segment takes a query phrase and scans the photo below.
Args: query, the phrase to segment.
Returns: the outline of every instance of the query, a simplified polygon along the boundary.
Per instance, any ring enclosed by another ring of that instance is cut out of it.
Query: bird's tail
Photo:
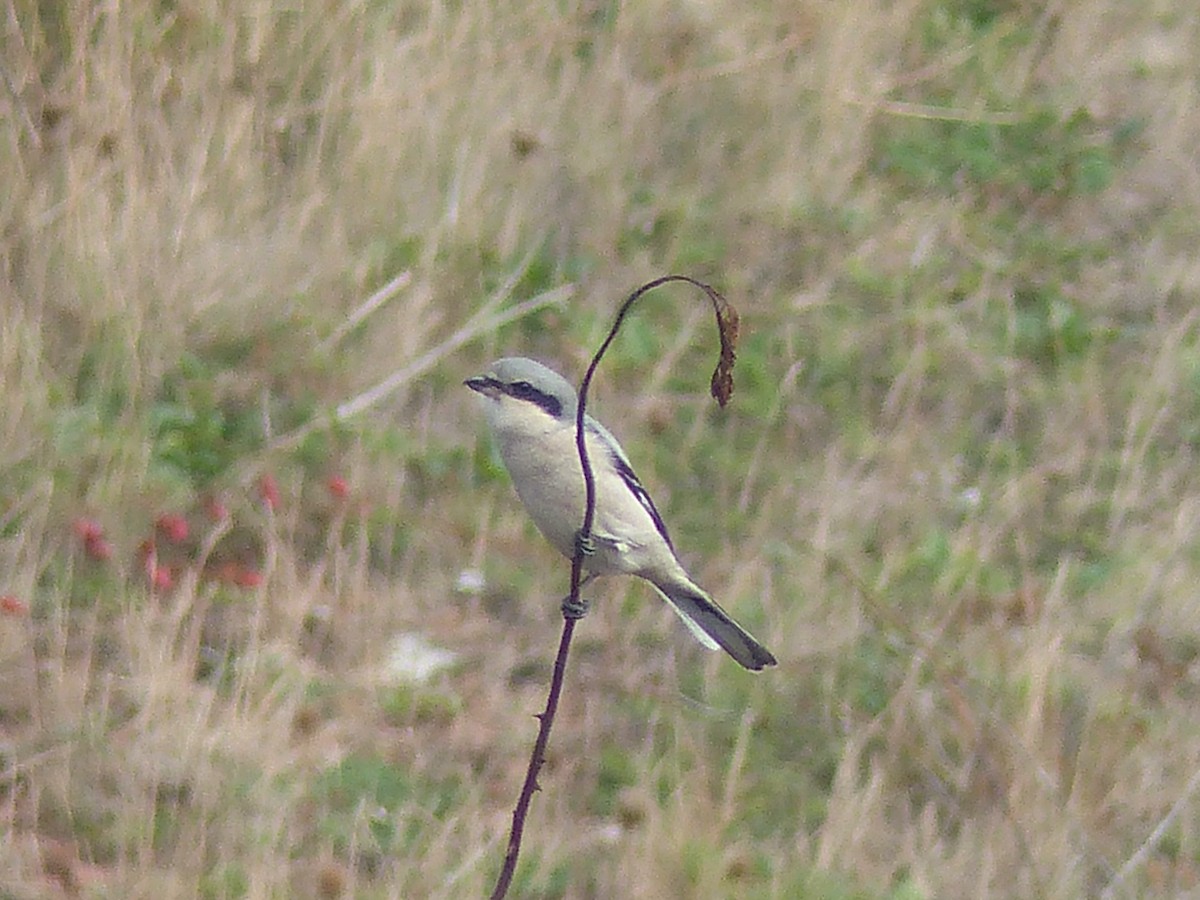
[[[696,586],[685,582],[664,584],[652,582],[654,586],[702,644],[713,650],[722,649],[746,669],[757,671],[777,663],[775,657],[751,635],[731,618],[719,605]]]

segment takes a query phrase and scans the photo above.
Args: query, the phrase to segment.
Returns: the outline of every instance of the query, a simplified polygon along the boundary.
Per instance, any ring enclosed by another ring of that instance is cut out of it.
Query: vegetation
[[[0,604],[0,897],[479,897],[492,886],[548,678],[568,572],[519,509],[461,380],[503,353],[538,356],[576,379],[631,288],[668,271],[711,280],[743,314],[735,397],[724,412],[706,398],[715,345],[704,300],[679,287],[647,297],[600,368],[591,408],[617,432],[651,488],[692,573],[780,656],[779,668],[754,676],[699,647],[643,585],[597,584],[593,613],[582,622],[512,898],[1176,897],[1200,883],[1197,581],[1200,516],[1200,184],[1198,180],[1200,15],[1188,2],[1035,4],[982,0],[839,3],[540,2],[522,3],[10,3],[0,47]]]

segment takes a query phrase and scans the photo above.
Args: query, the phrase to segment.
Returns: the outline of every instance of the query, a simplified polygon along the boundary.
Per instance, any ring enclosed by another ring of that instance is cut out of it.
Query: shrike
[[[585,487],[575,439],[577,395],[570,383],[548,368],[527,358],[506,358],[497,361],[484,373],[463,383],[481,395],[486,416],[518,495],[541,534],[565,556],[572,559],[585,510]],[[595,511],[592,535],[594,551],[583,559],[590,577],[616,573],[633,574],[650,582],[704,646],[724,650],[745,668],[756,671],[777,663],[773,655],[730,617],[712,598],[693,582],[677,558],[664,522],[615,437],[590,415],[585,417],[585,439],[595,484]]]

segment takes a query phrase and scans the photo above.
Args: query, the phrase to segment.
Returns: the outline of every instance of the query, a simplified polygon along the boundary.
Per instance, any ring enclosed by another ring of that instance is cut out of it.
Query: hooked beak
[[[463,384],[474,391],[488,397],[494,397],[499,393],[498,386],[494,379],[485,375],[480,375],[466,379]]]

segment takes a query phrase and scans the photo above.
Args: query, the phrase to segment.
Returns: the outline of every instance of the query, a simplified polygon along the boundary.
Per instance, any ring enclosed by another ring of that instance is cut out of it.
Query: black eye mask
[[[562,411],[562,405],[559,399],[535,387],[526,381],[518,381],[507,385],[499,384],[500,389],[515,399],[534,403],[552,417],[557,418],[561,417]]]

